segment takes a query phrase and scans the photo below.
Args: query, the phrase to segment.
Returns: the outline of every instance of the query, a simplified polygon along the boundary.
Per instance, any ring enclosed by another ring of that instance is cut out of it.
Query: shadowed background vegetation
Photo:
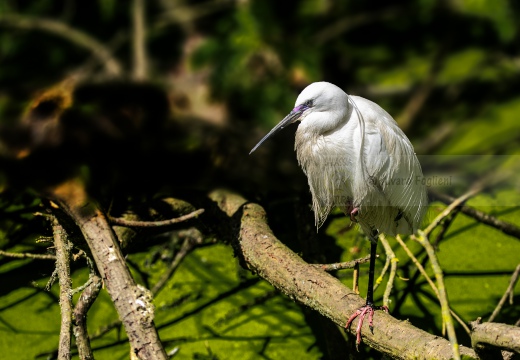
[[[52,234],[48,220],[33,214],[41,210],[40,194],[47,187],[74,176],[83,178],[95,198],[116,217],[130,211],[148,217],[154,201],[166,197],[180,198],[199,207],[205,194],[218,186],[229,188],[266,207],[271,227],[277,236],[308,261],[324,263],[356,259],[368,254],[368,243],[343,215],[333,214],[317,234],[314,228],[306,179],[297,164],[293,150],[294,126],[274,137],[251,156],[247,155],[256,142],[291,110],[298,93],[312,81],[330,81],[350,93],[375,101],[391,114],[412,141],[428,175],[453,176],[454,182],[436,189],[456,197],[489,172],[516,172],[520,150],[520,53],[519,4],[506,0],[383,1],[149,0],[145,7],[145,47],[135,45],[134,3],[114,0],[85,1],[25,1],[5,0],[0,2],[0,248],[9,252],[52,253],[48,243],[35,241]],[[203,244],[191,251],[155,299],[157,328],[168,352],[178,346],[178,358],[214,359],[241,358],[327,358],[323,331],[314,314],[274,291],[268,283],[242,270],[223,238],[215,242],[208,227]],[[452,308],[464,320],[487,319],[507,287],[511,273],[520,260],[520,241],[460,213],[439,239],[438,248]],[[54,269],[53,261],[0,258],[0,349],[13,359],[45,357],[56,349],[59,335],[58,286],[43,290]],[[433,333],[442,334],[440,308],[434,294],[402,249],[390,238],[399,261],[390,310],[392,315]],[[140,234],[125,250],[129,266],[138,282],[152,289],[183,244],[182,225],[165,234]],[[128,358],[128,342],[119,324],[105,330],[118,317],[104,289],[89,313],[88,325],[97,359]],[[466,203],[512,224],[520,224],[518,182],[516,177],[486,189]],[[518,289],[511,304],[504,307],[497,320],[513,325],[520,317]],[[89,274],[84,259],[73,262],[73,286],[83,285]],[[426,221],[444,208],[442,202],[432,202]],[[352,272],[348,270],[335,274],[351,287]],[[416,243],[409,245],[421,262],[426,256]],[[469,337],[458,327],[459,342],[469,346]],[[365,270],[362,265],[361,294],[366,293]],[[384,254],[382,249],[376,272],[382,268]],[[386,279],[375,295],[381,298]],[[361,353],[374,357],[366,348]]]

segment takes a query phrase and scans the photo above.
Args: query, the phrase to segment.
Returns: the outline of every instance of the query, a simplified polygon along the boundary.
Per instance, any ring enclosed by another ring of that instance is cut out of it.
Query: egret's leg
[[[366,305],[371,306],[373,305],[373,289],[374,285],[375,267],[375,262],[377,254],[377,236],[375,239],[371,237],[370,240],[371,246],[370,253],[369,272],[368,287],[366,301]]]
[[[375,270],[375,263],[377,247],[377,236],[372,236],[370,240],[371,242],[371,249],[370,254],[371,254],[369,266],[369,277],[367,295],[366,301],[366,305],[360,308],[349,318],[345,327],[347,330],[355,318],[359,316],[358,325],[356,329],[356,348],[361,342],[361,330],[365,316],[368,314],[369,320],[369,327],[372,333],[373,331],[373,317],[375,310],[383,310],[387,312],[389,311],[387,306],[374,306],[373,295],[374,280]]]

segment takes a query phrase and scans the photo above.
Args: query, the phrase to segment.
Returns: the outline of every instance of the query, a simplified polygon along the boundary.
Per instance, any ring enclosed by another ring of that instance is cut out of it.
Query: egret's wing
[[[420,224],[426,204],[426,197],[421,168],[412,146],[408,139],[390,115],[375,103],[359,97],[353,97],[359,111],[363,115],[364,125],[364,136],[362,160],[366,169],[365,177],[366,185],[371,190],[362,202],[369,205],[371,214],[369,221],[378,224],[378,230],[391,234],[399,233],[406,234],[414,232]]]

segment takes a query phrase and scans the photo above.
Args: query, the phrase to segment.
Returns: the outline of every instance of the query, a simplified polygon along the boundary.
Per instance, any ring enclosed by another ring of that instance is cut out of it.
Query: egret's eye
[[[312,107],[313,105],[313,100],[308,100],[303,104],[307,107]]]

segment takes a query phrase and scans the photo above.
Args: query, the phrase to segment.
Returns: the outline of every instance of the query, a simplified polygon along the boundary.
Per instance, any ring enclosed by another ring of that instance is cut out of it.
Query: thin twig
[[[344,18],[341,18],[337,21],[330,24],[327,23],[327,26],[311,38],[311,41],[318,45],[322,45],[330,40],[343,34],[350,30],[370,23],[377,22],[382,20],[394,18],[403,12],[403,8],[399,7],[392,7],[376,12],[372,11]]]
[[[503,306],[507,300],[508,296],[510,298],[510,302],[512,302],[510,297],[513,293],[513,290],[519,277],[520,273],[520,263],[516,268],[511,277],[508,287],[506,291],[503,295],[498,304],[494,310],[492,314],[488,320],[488,322],[493,322],[493,321],[501,310]]]
[[[50,260],[56,260],[56,256],[51,254],[42,254],[22,253],[18,253],[8,252],[1,250],[0,251],[0,255],[3,256],[22,259],[29,258],[33,259]]]
[[[411,238],[421,244],[425,249],[427,253],[436,278],[438,291],[441,305],[441,311],[443,320],[446,325],[449,340],[453,350],[453,355],[456,360],[460,359],[459,344],[458,344],[452,319],[450,312],[446,290],[444,285],[444,281],[441,268],[439,264],[433,247],[428,240],[428,238],[424,232],[420,231],[418,236],[412,235]],[[467,197],[471,196],[471,192],[467,192]]]
[[[390,258],[387,253],[387,255],[385,259],[385,263],[381,272],[379,276],[375,281],[374,287],[374,291],[377,289],[382,282],[384,277],[390,266]],[[381,237],[382,233],[380,236]]]
[[[146,46],[146,36],[145,13],[145,0],[133,0],[132,9],[132,27],[133,31],[132,36],[133,60],[133,71],[132,76],[135,81],[142,81],[147,79],[148,75],[148,68]]]
[[[370,259],[370,255],[365,256],[365,257],[346,262],[333,263],[329,264],[312,264],[312,265],[321,269],[325,271],[332,271],[344,269],[351,269],[355,267],[357,265],[368,262]]]
[[[70,347],[71,343],[72,317],[71,281],[70,272],[70,252],[71,246],[64,228],[62,227],[57,218],[53,218],[52,225],[56,250],[56,267],[58,271],[58,275],[60,288],[60,298],[61,324],[58,354],[58,359],[62,360],[71,358],[71,351]]]
[[[93,340],[100,338],[112,330],[118,328],[119,330],[122,325],[122,324],[121,320],[114,320],[109,324],[100,329],[89,338]]]
[[[161,291],[166,283],[171,277],[178,267],[183,259],[193,250],[196,246],[201,244],[203,239],[201,234],[195,229],[190,229],[191,233],[185,235],[185,239],[180,249],[177,253],[167,269],[160,279],[151,290],[154,297]],[[196,232],[195,234],[192,232]]]
[[[422,274],[434,292],[436,296],[440,300],[440,296],[437,287],[430,277],[426,272],[426,271],[422,265],[419,261],[404,242],[398,234],[396,237],[396,239],[401,246],[415,265],[420,273]],[[464,329],[468,335],[472,332],[471,331],[465,322],[450,308],[450,312],[452,315],[459,323]],[[443,325],[444,328],[444,322]]]
[[[54,283],[58,277],[58,272],[57,268],[55,268],[48,281],[44,289],[46,290],[44,291],[50,291]]]
[[[135,228],[141,228],[162,227],[167,226],[185,221],[190,219],[196,217],[204,212],[204,209],[199,209],[190,213],[177,218],[159,221],[141,221],[127,220],[123,218],[117,218],[109,216],[109,221],[114,225]]]
[[[57,20],[32,17],[13,13],[7,14],[3,13],[0,17],[0,25],[13,27],[30,30],[40,30],[48,32],[61,37],[75,44],[88,50],[99,59],[104,66],[107,73],[116,76],[122,74],[122,67],[118,60],[113,57],[110,51],[100,42],[86,33]]]
[[[382,233],[379,238],[385,250],[387,261],[390,262],[390,271],[389,276],[383,297],[383,305],[389,307],[389,300],[396,274],[397,270],[397,262],[399,261],[388,242],[385,236]]]
[[[437,76],[440,70],[443,51],[439,50],[435,54],[428,72],[425,78],[419,86],[413,93],[401,114],[396,117],[397,122],[403,131],[405,131],[409,129],[417,115],[426,102],[432,91],[435,85]]]
[[[460,211],[460,207],[456,207],[452,212],[450,216],[446,217],[442,222],[442,226],[436,237],[435,241],[433,243],[434,248],[437,250],[440,242],[441,242],[450,226]]]
[[[449,215],[451,214],[454,209],[464,203],[468,199],[476,194],[481,190],[481,186],[475,186],[467,192],[461,196],[457,198],[444,209],[428,226],[423,232],[427,238],[434,228],[439,225],[440,222]]]
[[[359,281],[359,263],[356,263],[354,267],[353,276],[353,285],[352,290],[353,288],[354,293],[359,295],[359,285],[358,287]]]
[[[465,214],[477,220],[482,223],[495,228],[499,230],[508,235],[510,235],[520,239],[520,227],[513,224],[499,219],[493,216],[467,205],[460,206],[460,211]],[[448,195],[434,191],[429,191],[432,195],[441,201],[445,203],[451,203],[456,199]]]
[[[102,283],[101,277],[95,273],[91,273],[85,289],[80,296],[74,310],[74,325],[73,330],[78,351],[79,359],[86,360],[94,359],[87,330],[86,317],[89,309],[96,299],[100,291]]]

